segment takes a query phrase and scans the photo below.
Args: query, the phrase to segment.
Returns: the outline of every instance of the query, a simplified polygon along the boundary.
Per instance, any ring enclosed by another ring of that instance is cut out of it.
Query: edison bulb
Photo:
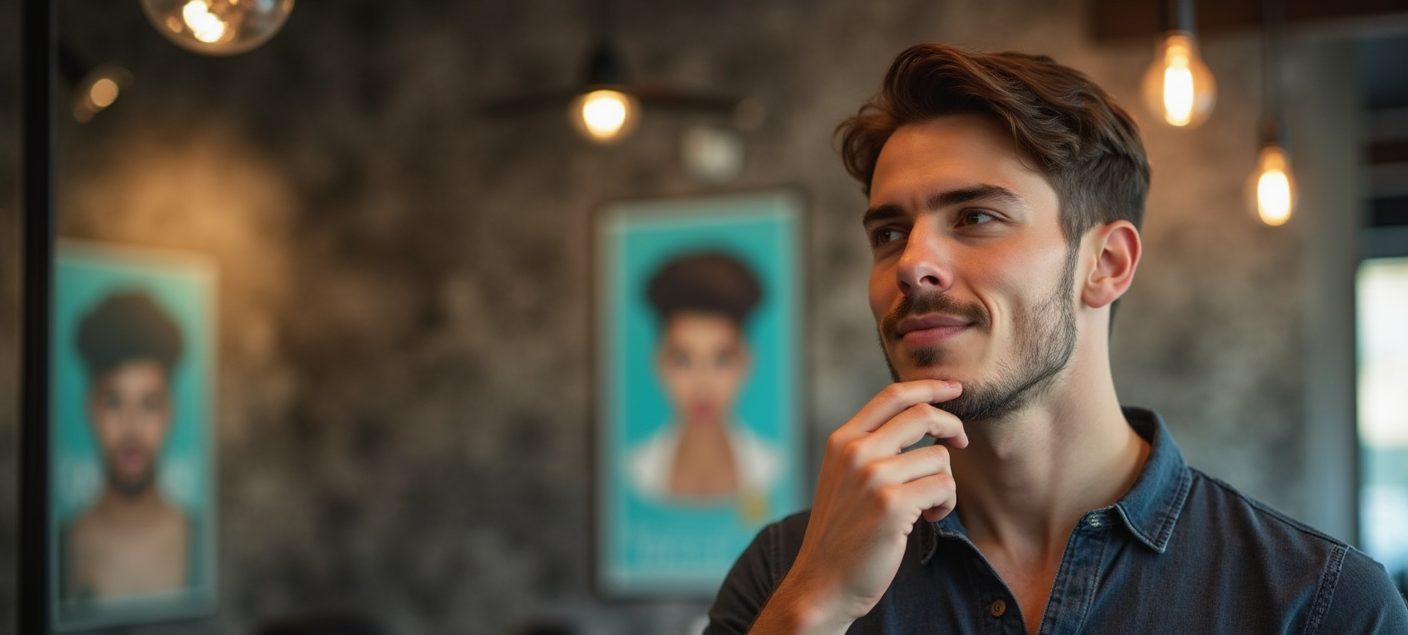
[[[639,117],[640,107],[635,97],[617,90],[599,89],[580,95],[574,99],[569,107],[569,117],[577,131],[591,141],[604,144],[613,143],[628,136],[633,129]]]
[[[1200,57],[1196,37],[1187,31],[1170,31],[1161,38],[1157,46],[1154,60],[1143,78],[1143,95],[1147,105],[1154,114],[1169,125],[1182,128],[1196,127],[1208,118],[1216,101],[1216,89],[1214,77]]]
[[[129,87],[133,80],[132,75],[119,65],[109,63],[99,67],[85,75],[75,86],[72,99],[73,112],[75,119],[81,122],[88,122],[98,113],[110,106],[118,99],[122,91]]]
[[[275,35],[285,22],[294,5],[294,0],[141,0],[144,11],[157,30],[177,45],[198,53],[221,56],[242,53],[261,45]]]
[[[1261,151],[1257,167],[1249,184],[1253,201],[1253,207],[1259,219],[1267,225],[1278,226],[1285,224],[1293,213],[1295,204],[1295,188],[1286,153],[1278,144],[1268,144]]]

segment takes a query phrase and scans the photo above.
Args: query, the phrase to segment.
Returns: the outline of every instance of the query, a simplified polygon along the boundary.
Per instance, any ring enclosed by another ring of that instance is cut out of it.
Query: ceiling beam
[[[1283,0],[1287,30],[1291,35],[1311,38],[1381,36],[1408,33],[1408,0]],[[1088,5],[1091,36],[1099,42],[1153,38],[1163,30],[1164,0],[1091,0]],[[1199,33],[1205,36],[1255,30],[1262,26],[1263,0],[1216,0],[1196,3],[1196,22]]]

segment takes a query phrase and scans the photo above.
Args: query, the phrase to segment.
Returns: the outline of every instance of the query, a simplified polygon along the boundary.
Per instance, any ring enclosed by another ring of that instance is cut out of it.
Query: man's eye
[[[675,353],[670,355],[670,362],[675,368],[682,369],[687,369],[691,366],[691,361],[688,355],[683,353]]]
[[[976,210],[962,212],[959,218],[958,226],[966,226],[983,224],[996,220],[995,216],[987,212]]]
[[[879,246],[884,245],[898,239],[903,238],[904,234],[901,230],[893,227],[883,227],[876,230],[871,233],[871,242],[873,246]]]

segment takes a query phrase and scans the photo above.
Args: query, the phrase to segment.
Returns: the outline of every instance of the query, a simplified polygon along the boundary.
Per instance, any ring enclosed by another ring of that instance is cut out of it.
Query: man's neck
[[[1115,503],[1132,486],[1148,454],[1148,444],[1125,422],[1114,388],[1107,357],[1077,353],[1041,397],[1008,419],[967,425],[969,448],[951,451],[954,477],[958,488],[958,513],[974,543],[1001,550],[1020,560],[1052,560],[1058,562],[1071,530],[1086,512]]]
[[[95,514],[101,516],[104,521],[115,526],[130,526],[146,524],[165,515],[170,509],[169,505],[162,499],[155,486],[149,486],[139,493],[131,494],[121,492],[111,485],[107,485],[94,508]]]

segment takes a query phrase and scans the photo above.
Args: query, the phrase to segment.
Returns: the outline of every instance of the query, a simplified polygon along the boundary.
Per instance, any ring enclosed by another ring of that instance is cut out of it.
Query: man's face
[[[738,325],[730,318],[721,314],[685,311],[674,314],[665,323],[657,359],[657,368],[678,415],[685,424],[718,425],[730,415],[749,366],[748,354]]]
[[[886,143],[877,161],[865,224],[874,255],[869,296],[883,348],[896,381],[929,378],[961,381],[965,389],[960,399],[938,405],[966,421],[1002,418],[1021,408],[1065,366],[1075,348],[1076,328],[1073,288],[1076,250],[1069,248],[1059,226],[1057,194],[996,120],[985,115],[952,115],[899,128]]]
[[[143,493],[153,485],[157,458],[169,427],[171,415],[167,371],[156,361],[140,360],[123,363],[110,372],[96,377],[89,398],[89,413],[103,456],[109,482],[119,493],[135,496]]]

